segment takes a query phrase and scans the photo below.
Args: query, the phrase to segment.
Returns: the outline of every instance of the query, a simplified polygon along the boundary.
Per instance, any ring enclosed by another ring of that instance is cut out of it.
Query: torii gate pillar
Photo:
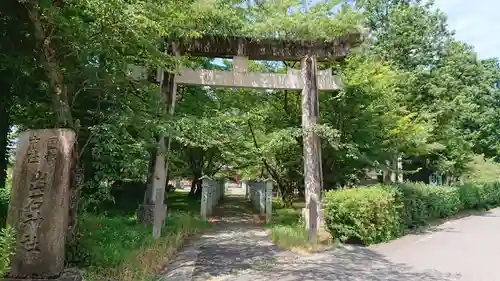
[[[304,84],[302,91],[302,101],[301,105],[302,109],[303,148],[304,170],[306,210],[305,209],[306,225],[310,241],[315,242],[317,238],[317,231],[319,222],[321,187],[322,189],[322,167],[320,141],[315,129],[319,115],[319,106],[317,82],[316,67],[316,57],[309,55],[301,59],[301,74]]]

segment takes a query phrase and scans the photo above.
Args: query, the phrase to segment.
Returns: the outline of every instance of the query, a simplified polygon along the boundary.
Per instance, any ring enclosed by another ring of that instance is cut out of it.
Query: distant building
[[[418,157],[412,157],[403,160],[403,182],[420,182],[431,185],[443,185],[445,180],[443,174],[436,170],[431,168],[426,159]],[[389,172],[383,169],[377,170],[373,169],[367,171],[365,178],[361,179],[359,185],[373,185],[384,182],[384,174]],[[388,175],[387,178],[391,178]]]
[[[403,163],[403,169],[405,172],[403,176],[404,181],[417,182],[422,182],[426,184],[437,185],[442,185],[444,181],[442,173],[431,168],[429,164],[427,159],[419,157],[412,157],[404,160]]]

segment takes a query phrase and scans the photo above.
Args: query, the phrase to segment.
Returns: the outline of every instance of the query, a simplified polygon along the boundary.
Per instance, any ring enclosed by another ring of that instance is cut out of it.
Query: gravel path
[[[400,281],[418,281],[429,280],[450,281],[454,280],[469,281],[489,281],[500,280],[500,271],[496,270],[500,263],[500,209],[496,209],[481,215],[476,215],[448,222],[425,233],[407,236],[392,242],[368,248],[347,246],[309,255],[302,255],[282,250],[272,244],[261,224],[261,220],[239,199],[228,200],[217,209],[214,216],[217,221],[214,228],[189,244],[167,268],[163,280],[172,281],[200,281],[215,280],[238,281],[319,281],[329,280],[350,281],[370,281],[377,280]]]

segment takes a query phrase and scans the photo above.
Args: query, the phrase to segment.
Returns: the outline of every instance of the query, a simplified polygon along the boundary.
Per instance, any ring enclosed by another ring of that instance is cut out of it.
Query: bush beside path
[[[464,211],[473,210],[486,210],[500,205],[500,183],[471,183],[460,186],[430,186],[422,184],[403,184],[391,186],[380,185],[372,187],[362,187],[350,189],[328,191],[324,198],[325,217],[326,225],[334,239],[344,242],[349,242],[367,245],[393,240],[411,231],[440,219],[450,218]]]

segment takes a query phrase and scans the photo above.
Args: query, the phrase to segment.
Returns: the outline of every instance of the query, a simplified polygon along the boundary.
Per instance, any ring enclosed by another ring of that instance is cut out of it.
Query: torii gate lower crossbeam
[[[180,85],[203,85],[217,87],[240,88],[263,89],[294,90],[302,90],[305,86],[305,82],[301,74],[300,70],[289,69],[286,74],[272,73],[262,73],[248,72],[248,57],[237,56],[233,58],[233,71],[206,70],[206,69],[195,70],[183,67],[179,71],[180,74],[176,75],[175,82]],[[331,91],[340,89],[340,77],[332,75],[331,69],[327,69],[319,72],[317,76],[317,80],[318,90],[325,91]]]

